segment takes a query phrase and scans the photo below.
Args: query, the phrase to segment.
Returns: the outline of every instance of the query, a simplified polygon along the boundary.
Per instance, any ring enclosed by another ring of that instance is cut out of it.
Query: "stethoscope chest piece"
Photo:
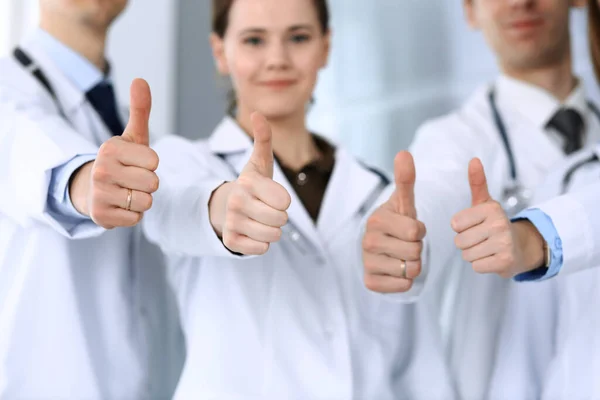
[[[502,206],[509,218],[516,216],[520,212],[527,208],[531,203],[533,194],[532,191],[526,188],[516,181],[514,181],[505,187],[502,198]]]

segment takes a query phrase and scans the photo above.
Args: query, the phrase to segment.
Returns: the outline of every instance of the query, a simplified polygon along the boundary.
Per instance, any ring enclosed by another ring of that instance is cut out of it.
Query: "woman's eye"
[[[306,34],[296,34],[298,35],[293,35],[291,39],[294,43],[301,43],[306,42],[310,40],[310,36]]]
[[[244,39],[244,43],[248,44],[252,46],[258,46],[263,43],[263,40],[259,37],[248,37]]]

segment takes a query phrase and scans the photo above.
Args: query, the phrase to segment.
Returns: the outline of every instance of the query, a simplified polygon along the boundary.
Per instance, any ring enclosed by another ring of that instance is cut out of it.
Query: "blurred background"
[[[309,118],[311,128],[345,145],[356,155],[374,166],[390,170],[395,152],[408,146],[418,126],[427,119],[447,112],[462,103],[479,84],[493,79],[497,73],[494,60],[480,33],[469,29],[464,19],[461,1],[435,0],[329,0],[332,15],[333,45],[329,66],[322,72]],[[208,41],[210,26],[210,0],[130,0],[129,8],[113,29],[109,45],[109,57],[115,61],[114,77],[121,102],[127,104],[129,84],[134,77],[142,77],[149,81],[153,92],[152,131],[156,136],[173,133],[191,138],[207,137],[224,113],[227,82],[218,77],[215,71]],[[37,0],[0,0],[0,53],[5,54],[37,24]],[[587,48],[585,11],[574,11],[572,16],[573,46],[576,72],[584,79],[591,99],[600,103],[600,94],[594,82]]]

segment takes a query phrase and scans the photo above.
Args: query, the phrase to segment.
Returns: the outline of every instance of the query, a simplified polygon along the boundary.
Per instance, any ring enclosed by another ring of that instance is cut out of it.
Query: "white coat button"
[[[297,184],[301,186],[305,184],[307,181],[307,176],[304,172],[300,172],[297,177]]]
[[[295,242],[299,241],[300,237],[300,234],[296,231],[291,231],[290,234],[291,239]]]
[[[334,332],[333,328],[329,327],[326,327],[324,331],[324,333],[325,337],[329,340],[332,340],[334,336]]]

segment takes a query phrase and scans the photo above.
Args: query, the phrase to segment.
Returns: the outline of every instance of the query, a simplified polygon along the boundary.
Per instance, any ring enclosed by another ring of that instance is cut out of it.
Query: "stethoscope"
[[[64,120],[70,123],[70,121],[67,117],[55,91],[44,73],[41,69],[27,53],[21,48],[17,47],[13,52],[13,57],[21,64],[23,68],[30,72],[35,79],[44,87],[52,98],[57,107],[60,114]]]
[[[502,140],[509,163],[509,169],[510,181],[504,188],[501,201],[501,204],[509,217],[514,216],[529,206],[534,193],[529,189],[523,186],[518,177],[515,158],[510,143],[506,126],[500,114],[495,97],[495,91],[493,88],[489,93],[488,98],[497,130]],[[566,174],[563,183],[563,191],[565,191],[569,184],[573,173],[580,167],[590,162],[597,160],[596,154],[594,157],[576,165]],[[588,101],[588,105],[591,110],[600,121],[600,111],[592,102]]]
[[[585,159],[580,161],[569,168],[566,172],[564,176],[562,181],[560,195],[565,194],[568,190],[572,178],[577,171],[581,168],[591,163],[600,162],[597,152],[594,152],[591,156]]]

